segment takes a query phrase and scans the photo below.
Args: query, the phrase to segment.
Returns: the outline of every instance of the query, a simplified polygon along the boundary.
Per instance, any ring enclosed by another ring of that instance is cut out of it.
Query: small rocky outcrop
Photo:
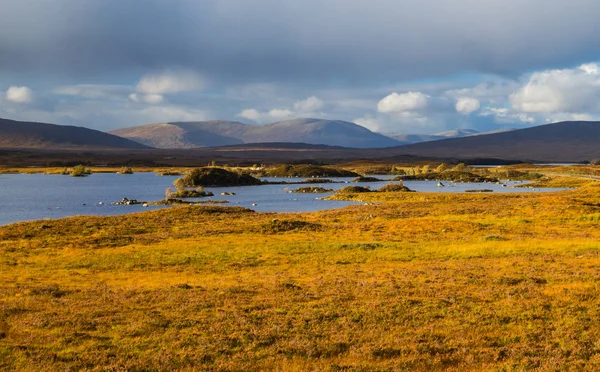
[[[368,188],[357,186],[346,186],[337,191],[337,193],[341,193],[345,194],[352,193],[364,193],[371,192],[373,191]]]
[[[121,201],[117,202],[113,202],[110,204],[115,205],[133,205],[148,204],[147,202],[143,201],[139,201],[135,199],[133,199],[123,198]]]

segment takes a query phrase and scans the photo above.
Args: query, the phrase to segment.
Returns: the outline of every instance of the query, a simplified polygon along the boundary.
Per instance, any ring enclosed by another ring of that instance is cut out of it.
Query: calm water
[[[153,205],[145,208],[140,205],[111,205],[111,202],[120,201],[123,197],[145,201],[154,201],[164,199],[165,191],[177,177],[159,177],[152,173],[138,173],[131,175],[107,174],[98,173],[87,177],[80,178],[56,175],[28,174],[0,174],[0,225],[23,221],[81,215],[117,215],[161,208]],[[305,212],[337,208],[357,203],[352,202],[317,200],[329,194],[299,194],[286,192],[306,185],[264,185],[260,186],[209,188],[216,196],[204,200],[226,200],[230,202],[226,205],[246,207],[257,211],[276,212]],[[494,184],[479,184],[457,183],[450,187],[451,183],[444,182],[447,187],[437,187],[438,181],[406,181],[405,185],[414,190],[424,192],[463,192],[469,189],[491,189],[497,192],[532,192],[532,189],[512,188]],[[351,185],[365,186],[370,185],[372,189],[379,188],[388,182],[352,183]],[[349,185],[346,183],[316,185],[335,190]],[[220,196],[220,192],[235,192],[236,196]],[[296,181],[299,179],[286,179],[269,178],[274,181]],[[353,178],[337,178],[336,181],[348,182]],[[537,189],[534,191],[555,191],[558,189]],[[388,180],[391,176],[376,176]],[[511,186],[517,183],[509,182]]]

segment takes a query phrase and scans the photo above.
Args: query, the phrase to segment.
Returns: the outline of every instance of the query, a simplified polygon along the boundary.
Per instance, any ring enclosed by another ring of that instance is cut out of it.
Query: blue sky
[[[529,126],[564,120],[594,120],[600,118],[600,25],[600,3],[594,0],[427,0],[252,0],[0,0],[0,117],[83,126],[102,130],[167,121],[224,119],[256,124],[302,117],[314,117],[352,121],[376,131],[403,133],[433,133],[454,128],[472,128],[482,131]]]

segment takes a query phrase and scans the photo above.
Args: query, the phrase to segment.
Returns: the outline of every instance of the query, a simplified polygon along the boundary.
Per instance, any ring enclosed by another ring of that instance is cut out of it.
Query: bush
[[[87,176],[92,173],[91,170],[86,168],[82,165],[78,165],[72,169],[70,173],[70,176],[75,177],[83,177]]]
[[[120,174],[132,174],[134,173],[131,167],[123,167],[117,172]]]
[[[213,192],[209,192],[205,191],[202,187],[200,187],[194,190],[189,189],[185,190],[180,190],[176,192],[171,194],[170,198],[197,198],[214,196]]]

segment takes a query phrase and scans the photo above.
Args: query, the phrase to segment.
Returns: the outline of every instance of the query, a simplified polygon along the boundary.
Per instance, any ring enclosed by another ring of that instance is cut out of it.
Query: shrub
[[[117,172],[120,174],[132,174],[134,173],[131,167],[123,167]]]
[[[92,173],[91,170],[86,168],[82,165],[78,165],[72,169],[70,173],[70,176],[75,177],[84,177]]]
[[[206,191],[201,187],[198,188],[194,190],[187,189],[185,190],[180,190],[176,192],[171,195],[171,198],[193,198],[208,197],[213,196],[215,195],[211,192]]]

